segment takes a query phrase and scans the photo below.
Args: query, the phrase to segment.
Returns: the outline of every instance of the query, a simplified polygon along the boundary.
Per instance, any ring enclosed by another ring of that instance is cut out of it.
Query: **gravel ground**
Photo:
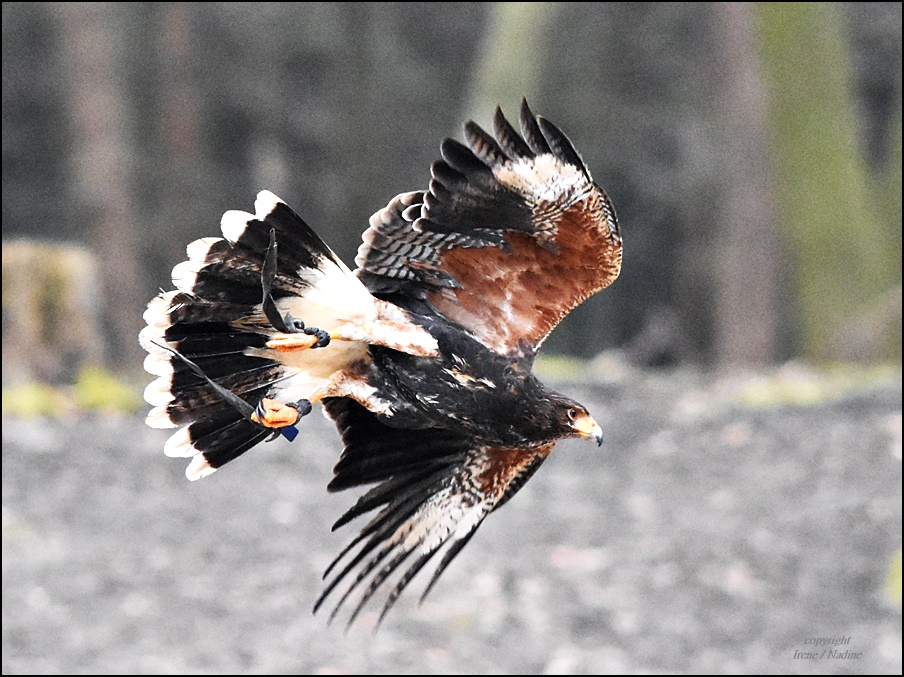
[[[366,613],[348,633],[309,611],[321,588],[320,574],[353,532],[348,528],[330,534],[330,524],[355,498],[324,491],[340,447],[332,425],[318,415],[306,419],[299,440],[264,445],[204,481],[189,483],[183,477],[185,462],[161,454],[166,433],[148,429],[137,419],[86,417],[59,422],[3,420],[3,673],[584,673],[709,672],[901,674],[901,609],[886,590],[890,563],[901,547],[901,379],[813,404],[750,408],[736,400],[722,382],[680,375],[635,378],[629,384],[558,386],[587,404],[606,432],[606,445],[564,442],[521,493],[483,526],[423,605],[417,605],[418,584],[402,598],[378,633],[372,633],[376,613]],[[843,637],[852,658],[829,658],[812,640]],[[810,661],[794,655],[807,650],[820,654]]]

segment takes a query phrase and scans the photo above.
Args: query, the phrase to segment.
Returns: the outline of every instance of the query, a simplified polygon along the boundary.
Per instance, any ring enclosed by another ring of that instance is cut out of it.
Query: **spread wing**
[[[363,590],[348,622],[352,623],[371,597],[408,561],[387,597],[380,616],[381,621],[410,581],[439,551],[445,551],[423,595],[427,594],[444,570],[466,544],[488,514],[512,497],[539,467],[554,444],[524,449],[481,446],[457,432],[437,429],[409,430],[392,428],[380,422],[376,416],[349,398],[324,399],[325,411],[337,422],[345,448],[328,489],[335,491],[375,483],[334,525],[334,530],[360,516],[379,511],[330,566],[323,578],[333,575],[314,608],[315,613],[339,584],[346,580],[346,587],[331,614],[331,620],[356,590]]]
[[[442,145],[442,160],[434,163],[428,192],[402,194],[372,217],[356,259],[358,275],[373,294],[421,313],[438,314],[464,328],[491,349],[505,355],[535,353],[551,331],[568,312],[592,294],[607,286],[620,274],[622,245],[614,209],[565,135],[542,117],[535,117],[523,101],[520,119],[523,137],[516,132],[497,107],[494,129],[495,139],[471,121],[464,127],[469,147],[447,138]]]

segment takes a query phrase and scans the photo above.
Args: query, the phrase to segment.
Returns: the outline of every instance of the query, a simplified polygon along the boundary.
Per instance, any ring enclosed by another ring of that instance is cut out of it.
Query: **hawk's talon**
[[[330,332],[317,328],[310,327],[304,329],[304,334],[315,336],[319,339],[311,348],[320,348],[328,346],[331,340]]]
[[[253,422],[265,428],[272,429],[272,434],[267,438],[267,442],[273,441],[281,435],[287,438],[291,443],[299,433],[295,426],[302,417],[310,413],[314,407],[308,399],[301,399],[293,403],[280,403],[271,399],[263,398],[249,417]],[[288,408],[295,411],[287,412]]]
[[[257,405],[253,412],[249,417],[251,421],[264,427],[279,430],[296,424],[302,415],[298,407],[293,404],[285,404],[269,398],[263,398]]]

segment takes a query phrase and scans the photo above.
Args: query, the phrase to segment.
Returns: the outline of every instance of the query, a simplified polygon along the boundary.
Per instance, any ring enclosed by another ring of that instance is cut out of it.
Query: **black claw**
[[[308,335],[314,335],[318,337],[318,342],[312,346],[312,349],[325,347],[330,344],[331,338],[328,332],[319,328],[309,327],[304,329],[304,333]]]
[[[283,319],[287,329],[289,329],[288,333],[300,333],[305,331],[305,324],[303,320],[294,317],[289,313],[287,312]]]
[[[266,410],[264,406],[263,399],[255,407],[253,414],[257,417],[258,421],[263,421],[266,414]]]

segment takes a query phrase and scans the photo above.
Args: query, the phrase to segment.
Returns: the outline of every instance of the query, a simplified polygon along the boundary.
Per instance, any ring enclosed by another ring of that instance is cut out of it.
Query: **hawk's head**
[[[551,439],[574,438],[579,437],[595,440],[599,446],[603,441],[603,433],[601,428],[591,416],[585,407],[576,401],[556,393],[552,393],[546,396],[546,405],[543,409],[545,415],[544,426],[544,433]]]

